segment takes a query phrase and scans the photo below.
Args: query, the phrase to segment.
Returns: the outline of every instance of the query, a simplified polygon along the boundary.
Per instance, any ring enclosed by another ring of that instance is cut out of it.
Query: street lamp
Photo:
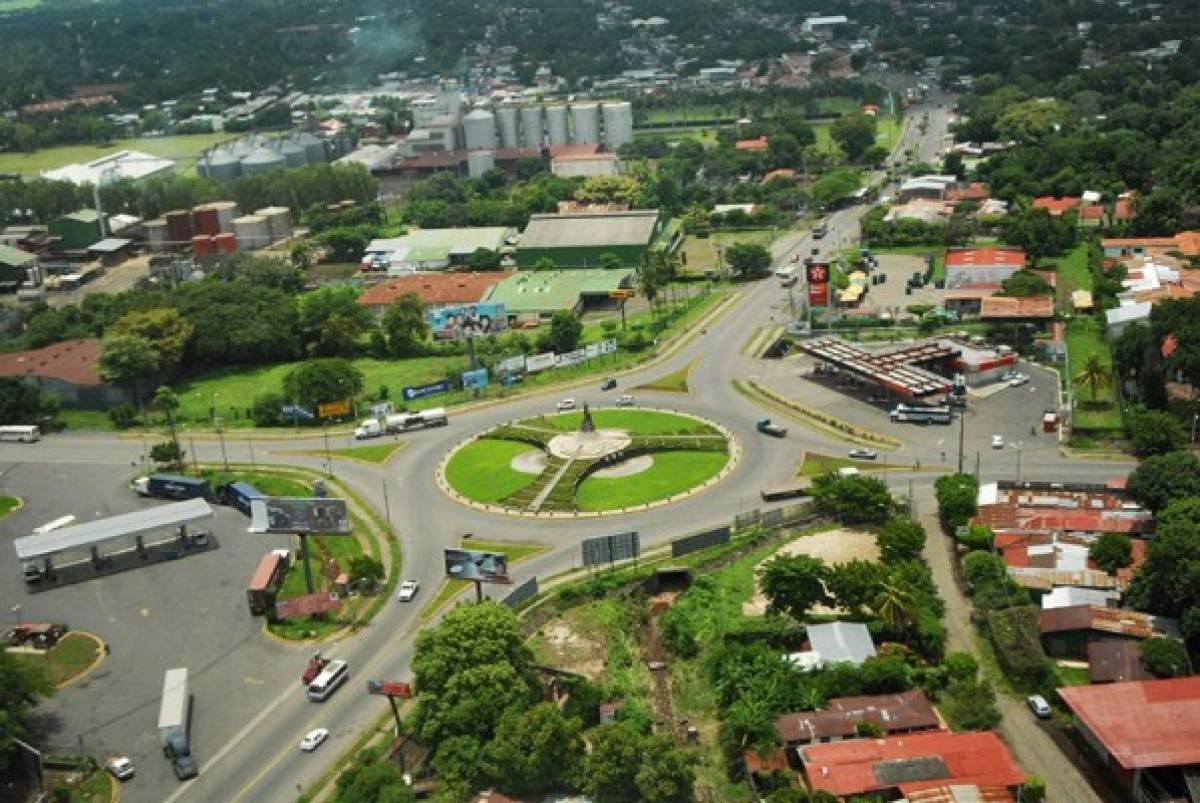
[[[18,626],[20,625],[20,618],[21,606],[18,604],[14,604],[11,609],[14,617],[14,624]]]

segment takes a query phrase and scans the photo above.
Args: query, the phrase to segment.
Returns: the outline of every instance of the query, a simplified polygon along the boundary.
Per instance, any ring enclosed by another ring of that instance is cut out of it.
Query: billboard
[[[444,548],[445,571],[448,578],[506,584],[511,582],[508,575],[507,557],[503,554],[450,548]]]
[[[813,306],[827,306],[829,302],[829,291],[830,273],[828,263],[814,263],[806,265],[806,278],[808,285],[809,304]]]
[[[318,417],[325,418],[350,415],[351,407],[349,400],[341,400],[330,402],[322,403],[318,405]]]
[[[557,355],[556,360],[556,364],[560,367],[570,366],[581,363],[586,360],[587,356],[586,349],[579,349],[572,351]]]
[[[405,401],[410,401],[435,395],[448,392],[450,388],[449,381],[445,380],[416,386],[406,386],[402,388],[402,396]]]
[[[537,577],[533,577],[515,588],[502,600],[502,604],[514,610],[518,608],[525,602],[534,597],[538,594],[539,590]]]
[[[413,698],[413,691],[410,684],[405,682],[387,681],[367,680],[367,693],[370,695],[397,697],[408,699]]]
[[[526,371],[532,373],[554,367],[556,363],[555,353],[551,352],[543,353],[526,357]]]
[[[480,368],[472,371],[464,372],[461,376],[463,388],[468,390],[475,389],[482,389],[488,386],[488,372],[487,368]]]
[[[514,357],[508,358],[500,361],[497,366],[498,373],[520,373],[525,371],[526,367],[526,360],[524,355],[519,355]]]
[[[632,531],[613,535],[587,538],[582,541],[582,561],[584,566],[591,566],[598,565],[635,558],[640,554],[640,541],[638,532]]]
[[[729,526],[719,528],[694,534],[677,539],[671,542],[671,551],[672,557],[678,557],[713,546],[729,542],[731,537],[731,530]]]
[[[458,340],[471,337],[488,335],[507,329],[507,317],[505,303],[478,303],[449,306],[428,310],[426,316],[431,334],[435,340]]]
[[[612,354],[617,352],[618,348],[618,341],[615,339],[604,340],[599,342],[599,354]]]
[[[264,497],[260,499],[251,499],[251,524],[248,531],[258,533],[307,534],[349,534],[351,527],[346,500],[335,498]]]

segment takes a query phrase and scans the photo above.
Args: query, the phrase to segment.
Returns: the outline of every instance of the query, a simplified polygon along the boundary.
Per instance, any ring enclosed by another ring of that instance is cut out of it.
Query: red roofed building
[[[1054,317],[1054,298],[1050,296],[1008,297],[992,295],[981,299],[980,318],[986,320],[1025,321],[1044,321]]]
[[[359,296],[358,303],[369,307],[375,314],[380,315],[406,293],[415,293],[424,305],[436,307],[452,305],[479,303],[495,284],[513,275],[513,272],[483,272],[479,273],[418,273],[391,279],[367,289]]]
[[[1058,694],[1074,715],[1079,732],[1130,793],[1130,799],[1142,800],[1142,790],[1181,789],[1179,799],[1188,799],[1185,776],[1194,778],[1194,765],[1200,764],[1200,675],[1182,678],[1059,688]]]
[[[1023,269],[1026,263],[1025,255],[1022,249],[988,248],[953,248],[946,251],[945,262],[946,288],[951,289],[969,285],[990,284],[999,284],[1016,272]]]
[[[1053,217],[1060,217],[1064,214],[1070,211],[1075,210],[1080,206],[1082,200],[1078,197],[1064,197],[1060,198],[1049,196],[1042,196],[1034,199],[1032,206],[1036,209],[1044,209]]]
[[[987,184],[974,182],[948,188],[945,195],[945,200],[951,203],[971,203],[978,205],[990,197],[989,188]]]
[[[1132,221],[1137,216],[1132,197],[1122,196],[1115,201],[1112,219],[1114,223],[1119,223]]]
[[[756,139],[742,140],[735,142],[735,149],[739,150],[755,152],[762,152],[767,150],[768,146],[768,140],[766,136],[762,136]]]
[[[809,745],[798,750],[804,780],[809,789],[828,792],[842,799],[874,792],[881,793],[888,799],[924,790],[960,784],[1002,787],[1013,791],[1024,782],[1024,776],[1017,767],[1010,753],[993,731],[956,734],[938,732],[879,739],[862,739],[822,745]]]
[[[896,694],[835,698],[829,700],[822,710],[786,714],[775,719],[775,728],[780,740],[789,746],[833,742],[856,737],[858,722],[869,722],[879,727],[884,736],[942,729],[943,724],[921,690],[911,690]]]
[[[1186,256],[1200,256],[1200,231],[1185,231],[1170,237],[1122,238],[1105,238],[1100,241],[1106,257],[1119,257],[1138,256],[1150,253],[1166,253],[1177,251]]]
[[[19,352],[0,354],[0,376],[23,378],[44,392],[55,395],[63,405],[91,409],[104,409],[127,401],[130,393],[124,388],[110,384],[101,379],[97,372],[102,345],[100,339],[77,339],[58,342],[42,348]]]

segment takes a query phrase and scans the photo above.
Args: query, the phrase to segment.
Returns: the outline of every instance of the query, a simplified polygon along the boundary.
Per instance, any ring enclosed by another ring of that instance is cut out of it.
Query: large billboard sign
[[[827,306],[829,302],[830,269],[828,263],[812,263],[806,266],[806,276],[808,287],[809,304],[813,306]]]
[[[462,373],[461,378],[463,388],[469,390],[476,389],[474,390],[482,389],[487,387],[489,378],[487,368],[486,367]]]
[[[617,561],[635,558],[640,554],[640,543],[639,534],[634,531],[612,535],[587,538],[581,542],[583,563],[586,567],[613,563]]]
[[[351,412],[351,403],[347,400],[341,400],[330,402],[322,403],[318,405],[318,415],[321,419],[340,416],[348,416]]]
[[[546,352],[535,355],[531,355],[526,358],[526,371],[532,373],[552,368],[556,365],[556,355],[552,352]]]
[[[450,382],[442,379],[441,381],[415,386],[406,386],[402,388],[402,396],[405,401],[411,401],[422,398],[448,392],[450,389]]]
[[[411,685],[405,682],[372,680],[367,680],[367,691],[369,695],[396,697],[408,699],[413,697],[413,691]]]
[[[444,552],[445,570],[447,578],[506,584],[511,583],[508,573],[507,558],[504,554],[460,549],[446,548]]]
[[[428,310],[426,316],[430,331],[435,340],[459,340],[465,338],[488,335],[507,329],[507,317],[505,303],[478,303],[449,306]]]
[[[499,361],[497,367],[499,373],[520,373],[525,371],[526,365],[526,359],[524,355],[519,355]]]
[[[250,499],[251,519],[250,532],[261,533],[339,535],[350,534],[351,524],[346,501],[342,499],[327,498],[265,497],[260,499]]]

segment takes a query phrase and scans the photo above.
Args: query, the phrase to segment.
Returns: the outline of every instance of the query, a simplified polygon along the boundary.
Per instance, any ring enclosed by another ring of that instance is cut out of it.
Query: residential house
[[[1043,645],[1049,656],[1082,660],[1087,658],[1089,645],[1096,642],[1119,641],[1139,642],[1155,636],[1167,636],[1177,632],[1177,627],[1169,621],[1140,612],[1109,607],[1089,605],[1078,605],[1066,607],[1042,610],[1040,616],[1040,629]]]
[[[1155,678],[1146,668],[1141,655],[1141,642],[1132,640],[1094,640],[1087,643],[1087,654],[1089,682],[1093,684],[1146,680]]]
[[[497,272],[459,273],[415,273],[392,279],[365,289],[357,300],[359,304],[367,306],[376,316],[380,316],[403,296],[412,293],[417,295],[423,305],[435,308],[439,307],[478,303],[484,299],[495,284],[513,275],[512,272]]]
[[[1125,238],[1106,238],[1101,240],[1101,246],[1106,257],[1139,256],[1156,253],[1178,252],[1186,257],[1200,256],[1200,231],[1183,231],[1171,237]]]
[[[743,151],[756,152],[765,152],[768,148],[768,138],[765,136],[761,136],[755,139],[741,140],[735,141],[735,149]]]
[[[1066,197],[1040,196],[1033,200],[1032,205],[1033,209],[1044,209],[1054,218],[1060,217],[1069,212],[1078,210],[1083,200],[1079,197],[1070,196]]]
[[[775,730],[784,744],[792,748],[810,744],[821,744],[857,738],[859,723],[866,722],[876,726],[886,736],[944,729],[944,725],[922,691],[911,690],[896,694],[835,698],[828,700],[821,710],[785,714],[775,719]]]
[[[788,659],[805,671],[816,669],[828,664],[844,662],[858,665],[877,653],[867,626],[861,623],[839,621],[830,623],[808,625],[807,632],[809,646],[808,650],[788,655]]]

